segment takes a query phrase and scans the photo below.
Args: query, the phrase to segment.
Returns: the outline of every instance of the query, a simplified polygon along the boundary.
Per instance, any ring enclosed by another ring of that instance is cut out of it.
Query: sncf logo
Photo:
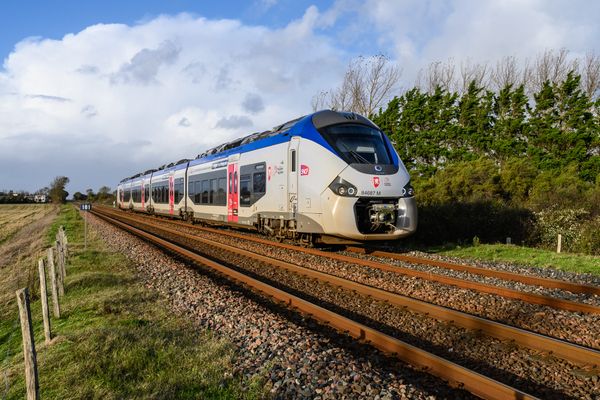
[[[300,172],[301,176],[308,176],[310,171],[309,166],[305,165],[302,164],[300,167]]]
[[[372,178],[373,184],[373,185],[376,189],[380,184],[380,177],[376,176]]]

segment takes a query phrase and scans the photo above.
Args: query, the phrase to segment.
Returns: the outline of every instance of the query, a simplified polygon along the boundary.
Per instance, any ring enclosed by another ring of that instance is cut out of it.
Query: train
[[[357,113],[324,110],[286,122],[267,131],[257,132],[207,150],[193,159],[185,159],[131,176],[120,181],[117,187],[117,205],[120,209],[136,211],[190,221],[251,229],[279,239],[291,239],[306,243],[347,244],[399,239],[411,235],[417,228],[417,207],[409,174],[389,139],[374,122]]]

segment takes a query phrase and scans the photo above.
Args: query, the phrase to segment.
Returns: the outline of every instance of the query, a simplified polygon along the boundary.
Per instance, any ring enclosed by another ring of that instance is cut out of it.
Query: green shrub
[[[420,244],[433,245],[462,242],[460,243],[472,242],[476,236],[481,243],[504,242],[507,236],[511,237],[514,243],[531,243],[535,241],[532,235],[532,228],[535,224],[535,216],[528,209],[508,207],[498,202],[481,201],[479,202],[452,202],[440,204],[419,205],[419,222],[417,231],[412,240]]]
[[[562,234],[562,250],[572,252],[576,251],[582,239],[582,234],[583,228],[586,224],[590,212],[582,208],[575,209],[571,208],[555,208],[542,211],[536,213],[537,222],[536,226],[537,232],[537,236],[541,245],[546,248],[551,249],[556,247],[558,234]]]

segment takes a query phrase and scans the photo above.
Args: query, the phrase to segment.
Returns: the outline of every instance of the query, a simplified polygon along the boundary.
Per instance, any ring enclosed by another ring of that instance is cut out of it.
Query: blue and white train
[[[409,174],[386,135],[372,122],[365,117],[352,113],[324,110],[286,123],[271,130],[253,134],[216,147],[201,154],[193,160],[186,159],[124,179],[119,184],[117,190],[117,207],[194,221],[209,222],[226,225],[250,227],[266,234],[309,242],[336,243],[350,243],[401,238],[414,233],[417,225],[417,210]]]

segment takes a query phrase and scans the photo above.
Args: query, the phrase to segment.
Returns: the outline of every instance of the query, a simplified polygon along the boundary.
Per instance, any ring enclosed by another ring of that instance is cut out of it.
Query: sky
[[[581,0],[516,0],[494,1],[458,0],[346,0],[315,1],[293,0],[202,1],[167,0],[81,2],[72,0],[36,1],[0,1],[0,189],[35,191],[49,184],[55,176],[63,175],[71,178],[66,190],[72,193],[107,186],[113,188],[124,177],[184,158],[192,158],[208,148],[257,131],[262,131],[311,112],[311,99],[316,93],[338,86],[350,61],[359,56],[383,55],[402,68],[401,88],[413,87],[418,72],[434,61],[454,60],[493,63],[507,55],[522,60],[549,49],[567,49],[574,58],[590,52],[600,53],[600,2]]]

